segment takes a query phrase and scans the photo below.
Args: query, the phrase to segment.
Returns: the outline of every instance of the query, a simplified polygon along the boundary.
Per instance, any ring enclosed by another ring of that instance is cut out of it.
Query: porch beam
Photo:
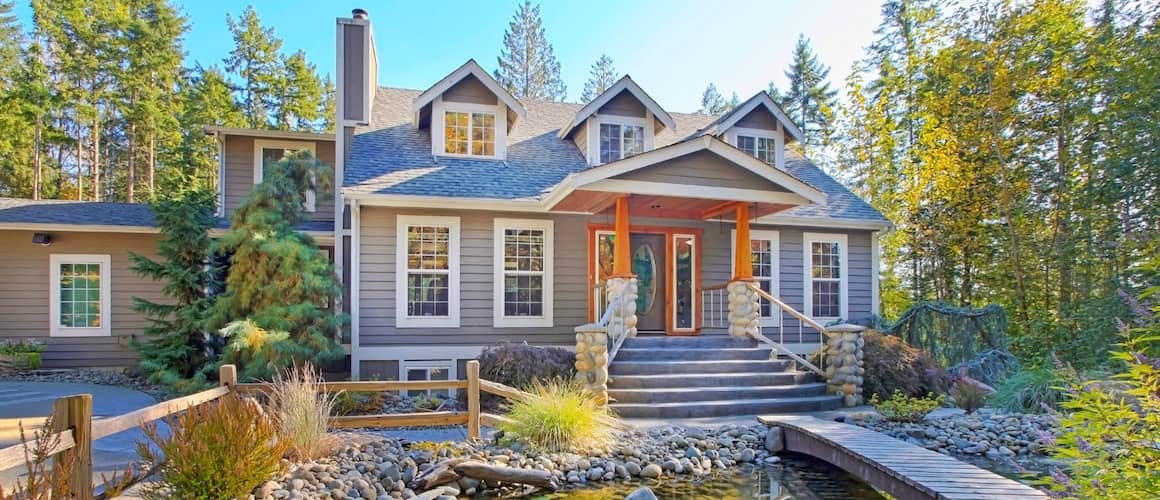
[[[752,268],[752,257],[750,249],[749,205],[745,203],[735,203],[736,215],[736,240],[734,245],[735,251],[734,275],[733,280],[736,281],[753,279]]]
[[[734,210],[737,204],[735,201],[725,201],[704,210],[699,215],[702,220],[707,220],[711,218],[717,217],[723,214]]]
[[[632,277],[630,247],[629,200],[627,195],[616,198],[615,205],[614,248],[613,277]]]

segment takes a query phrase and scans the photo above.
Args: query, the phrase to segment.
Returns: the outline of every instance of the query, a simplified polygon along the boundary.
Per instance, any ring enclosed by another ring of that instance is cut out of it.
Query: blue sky
[[[785,88],[784,70],[799,32],[809,37],[822,62],[832,67],[831,83],[840,89],[853,61],[861,59],[879,21],[879,2],[858,0],[812,0],[807,2],[783,0],[553,0],[542,2],[541,13],[549,40],[554,46],[571,102],[578,99],[592,63],[604,52],[613,58],[617,71],[629,74],[665,108],[674,111],[696,111],[704,87],[712,81],[726,96],[735,91],[744,99],[767,87],[770,80]],[[288,52],[302,48],[323,73],[334,73],[334,17],[348,15],[354,6],[369,10],[378,45],[380,85],[425,89],[471,57],[491,71],[502,46],[502,35],[519,2],[515,0],[446,0],[396,1],[372,0],[323,2],[304,0],[258,0],[251,2],[265,25],[273,26]],[[225,21],[226,13],[239,14],[248,3],[218,0],[178,1],[190,19],[191,29],[186,38],[187,63],[218,64],[233,46]],[[31,15],[26,1],[18,9],[26,23]]]

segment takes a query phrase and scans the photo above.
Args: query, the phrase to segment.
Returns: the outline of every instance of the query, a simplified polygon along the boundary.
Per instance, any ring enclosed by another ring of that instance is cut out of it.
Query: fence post
[[[237,375],[236,366],[232,364],[224,364],[219,369],[219,382],[220,386],[226,386],[231,387],[231,392],[237,383]]]
[[[92,414],[92,395],[82,394],[55,399],[53,411],[53,432],[72,431],[75,444],[73,448],[59,453],[55,459],[55,464],[62,465],[67,464],[71,468],[67,482],[73,498],[79,500],[89,500],[93,499],[92,444],[91,424]],[[54,466],[54,473],[60,469]]]
[[[476,439],[480,438],[480,412],[480,366],[478,360],[471,360],[466,363],[467,375],[467,404],[469,416],[467,425],[468,429],[468,437],[472,439]]]

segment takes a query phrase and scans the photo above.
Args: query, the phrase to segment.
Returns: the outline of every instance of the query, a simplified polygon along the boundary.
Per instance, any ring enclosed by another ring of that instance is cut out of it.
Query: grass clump
[[[169,427],[168,434],[163,433],[154,422],[141,426],[149,442],[138,444],[138,452],[146,462],[162,464],[156,469],[158,484],[146,491],[146,497],[151,499],[176,498],[195,500],[217,500],[225,498],[246,498],[253,489],[279,472],[282,458],[288,446],[278,438],[277,428],[258,403],[250,399],[242,399],[231,394],[215,401],[196,406],[165,420]]]
[[[300,460],[307,460],[329,455],[337,445],[335,438],[328,433],[329,419],[336,406],[336,395],[324,392],[322,384],[324,381],[311,364],[307,363],[299,367],[290,369],[276,374],[269,393],[268,405],[280,439],[286,444],[289,458]]]
[[[871,405],[885,418],[892,421],[913,423],[918,422],[933,410],[941,407],[945,398],[941,395],[937,396],[929,394],[925,397],[912,397],[897,391],[889,399],[880,400],[877,394],[873,395],[870,400]]]
[[[1041,413],[1045,411],[1058,409],[1068,396],[1068,388],[1079,382],[1080,378],[1076,371],[1067,366],[1059,365],[1054,368],[1044,367],[1025,369],[1015,373],[997,386],[996,391],[989,399],[990,405],[1008,412],[1031,413]]]
[[[973,412],[985,405],[989,393],[987,389],[977,384],[962,380],[958,380],[951,389],[950,395],[957,407],[969,413]]]
[[[513,421],[500,426],[506,436],[532,447],[550,452],[582,452],[606,447],[612,443],[614,430],[618,421],[606,406],[600,404],[578,382],[555,379],[544,382],[534,382],[528,389],[533,396],[513,403],[507,417]]]

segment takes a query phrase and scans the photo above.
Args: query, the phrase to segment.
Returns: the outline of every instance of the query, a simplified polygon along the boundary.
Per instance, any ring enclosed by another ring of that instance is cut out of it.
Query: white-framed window
[[[735,127],[729,131],[727,138],[734,146],[768,164],[777,166],[783,142],[779,131],[770,130]]]
[[[303,150],[310,151],[312,155],[316,155],[316,143],[311,141],[298,141],[255,139],[254,144],[254,169],[254,184],[261,183],[264,177],[265,167],[270,164],[276,163],[285,157]],[[305,212],[314,212],[316,205],[316,194],[314,190],[307,190],[304,208]]]
[[[494,223],[494,265],[495,271],[493,300],[494,304],[494,327],[553,327],[553,252],[554,224],[551,220],[512,219],[495,218]]]
[[[402,381],[448,381],[456,378],[455,369],[455,363],[451,360],[425,360],[419,361],[405,360],[400,363],[400,369],[402,373]],[[407,397],[416,397],[427,395],[447,399],[455,394],[451,389],[414,389],[406,391]]]
[[[697,266],[698,260],[697,250],[699,246],[696,234],[682,234],[678,233],[672,235],[671,261],[673,281],[671,286],[673,293],[671,328],[675,331],[695,331],[698,327],[698,278],[699,270]]]
[[[459,266],[460,232],[460,217],[397,215],[396,292],[396,327],[460,327],[460,270]]]
[[[813,233],[803,233],[803,255],[804,299],[805,313],[816,320],[823,321],[831,321],[848,317],[848,281],[847,236],[843,234]]]
[[[779,231],[773,230],[750,230],[750,249],[752,264],[752,274],[759,287],[774,297],[780,297],[780,240]],[[767,301],[761,300],[761,326],[780,326],[781,310]],[[735,263],[736,247],[736,229],[731,233],[731,262]],[[736,274],[735,267],[732,273]]]
[[[111,336],[110,316],[111,294],[110,255],[72,254],[51,254],[50,262],[50,336],[63,337]]]
[[[643,153],[652,149],[653,143],[653,127],[650,113],[650,118],[644,118],[610,115],[600,115],[588,120],[588,153],[589,163],[593,165],[609,163]]]
[[[506,108],[502,105],[492,105],[444,101],[441,96],[433,102],[431,130],[432,136],[432,154],[439,156],[492,159],[503,159],[506,154]]]

